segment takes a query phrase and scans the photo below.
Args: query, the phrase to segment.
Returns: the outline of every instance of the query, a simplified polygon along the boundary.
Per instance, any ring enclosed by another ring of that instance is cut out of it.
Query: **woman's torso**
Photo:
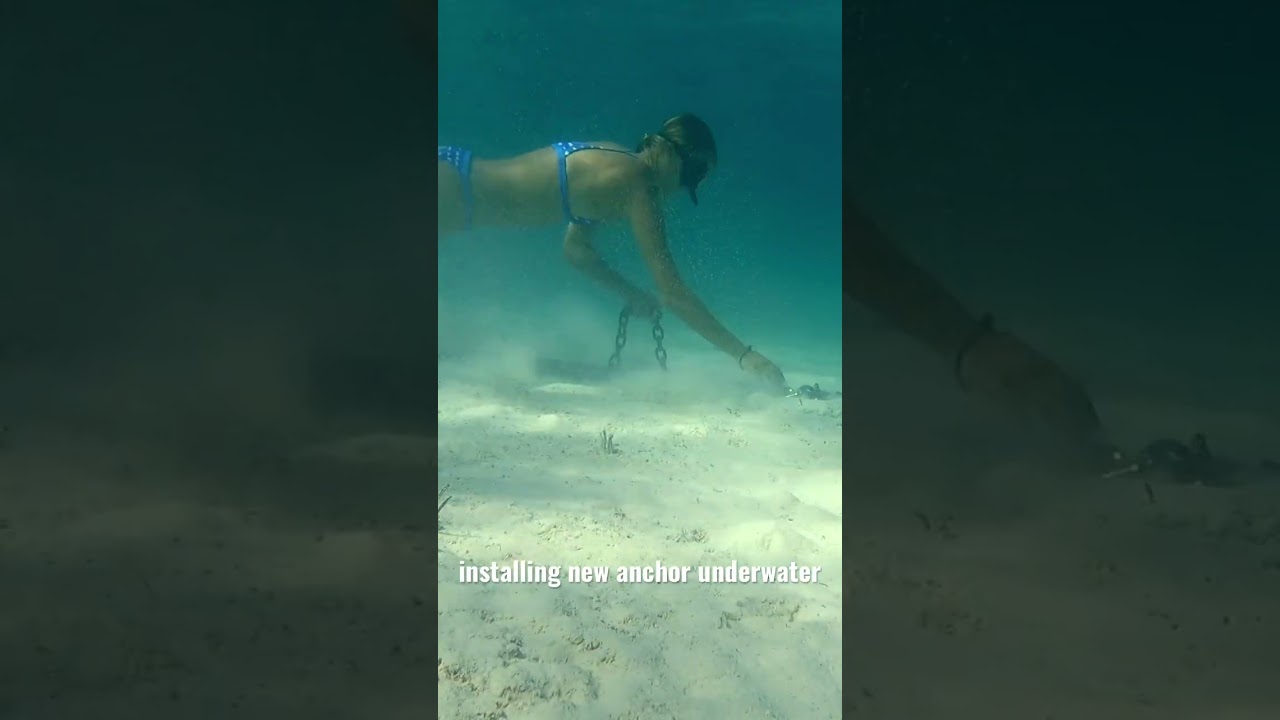
[[[626,181],[639,159],[615,142],[573,143],[584,148],[567,151],[564,161],[566,171],[563,186],[560,170],[560,154],[554,145],[510,158],[488,160],[475,158],[472,169],[476,225],[547,225],[567,222],[566,201],[572,217],[597,221],[613,219],[623,214],[626,200]]]

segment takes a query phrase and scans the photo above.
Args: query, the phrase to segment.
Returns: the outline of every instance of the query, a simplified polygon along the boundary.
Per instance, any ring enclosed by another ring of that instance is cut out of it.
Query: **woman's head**
[[[715,142],[710,128],[703,120],[690,113],[682,113],[666,121],[658,133],[644,136],[639,150],[661,151],[668,148],[679,162],[679,185],[689,191],[692,201],[697,204],[696,188],[716,165],[718,160]]]

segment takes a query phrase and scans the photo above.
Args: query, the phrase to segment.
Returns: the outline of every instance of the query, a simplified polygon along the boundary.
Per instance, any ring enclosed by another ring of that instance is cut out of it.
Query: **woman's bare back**
[[[472,190],[474,199],[473,226],[544,226],[566,222],[557,152],[554,147],[547,147],[513,157],[500,159],[474,159],[471,171]],[[639,159],[615,142],[591,142],[592,148],[604,148],[618,152],[605,152],[589,149],[574,152],[566,158],[568,198],[574,214],[601,220],[615,219],[625,212],[627,181],[636,169]]]

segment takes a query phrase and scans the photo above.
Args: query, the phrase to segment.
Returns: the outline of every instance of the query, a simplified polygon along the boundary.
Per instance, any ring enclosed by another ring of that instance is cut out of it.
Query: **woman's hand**
[[[782,371],[768,358],[750,349],[742,356],[740,364],[744,370],[761,379],[769,385],[779,390],[785,390],[787,386]]]
[[[973,393],[987,397],[1021,416],[1036,419],[1071,441],[1085,445],[1092,444],[1101,436],[1101,424],[1091,401],[1081,386],[1049,359],[1013,335],[992,330],[977,340],[962,356],[958,368],[959,378],[964,387]]]

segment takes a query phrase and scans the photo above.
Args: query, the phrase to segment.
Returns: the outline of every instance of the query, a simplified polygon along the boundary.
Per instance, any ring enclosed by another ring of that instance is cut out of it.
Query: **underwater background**
[[[335,408],[371,414],[387,429],[389,407],[430,433],[434,418],[430,164],[434,116],[432,62],[407,41],[404,17],[392,3],[127,2],[5,3],[0,10],[0,580],[1,716],[386,717],[434,703],[434,689],[422,681],[434,645],[429,527],[431,453],[400,477],[363,468],[305,469],[309,446],[354,430],[333,424]],[[372,371],[351,372],[349,358],[371,356]],[[397,528],[398,541],[372,540],[383,526]],[[377,578],[397,578],[390,592]]]
[[[111,8],[78,2],[62,10],[24,3],[5,10],[0,76],[6,91],[0,202],[0,301],[12,309],[4,337],[18,355],[138,351],[184,377],[178,390],[213,405],[228,406],[227,390],[205,391],[212,373],[191,366],[207,343],[238,346],[240,385],[251,388],[228,413],[253,415],[263,410],[259,393],[288,385],[291,396],[305,391],[316,356],[370,351],[383,356],[428,356],[435,339],[412,319],[432,307],[431,283],[418,280],[430,270],[429,142],[435,115],[430,62],[407,41],[403,18],[394,3],[360,11],[340,3],[128,4]],[[428,387],[413,401],[430,406]],[[154,374],[137,389],[151,394]],[[152,401],[169,403],[168,390]]]
[[[850,7],[845,36],[848,165],[846,179],[854,195],[911,253],[978,312],[992,312],[1003,327],[1034,333],[1045,327],[1050,353],[1099,390],[1173,393],[1275,414],[1280,388],[1270,369],[1280,366],[1280,335],[1264,329],[1280,312],[1280,290],[1274,273],[1280,259],[1273,194],[1280,181],[1279,140],[1273,129],[1280,118],[1280,98],[1267,89],[1280,57],[1259,29],[1274,21],[1275,10],[1238,3],[1212,10],[1186,5],[1150,13],[1136,4],[1100,7],[933,2],[856,2]],[[849,319],[857,327],[874,321],[859,313]]]
[[[1280,484],[1263,463],[1280,457],[1280,357],[1277,217],[1279,96],[1270,90],[1280,56],[1270,34],[1277,11],[1262,4],[1185,5],[869,1],[845,7],[846,181],[851,194],[884,231],[967,304],[1043,351],[1086,386],[1112,439],[1131,455],[1158,438],[1182,441],[1202,432],[1219,459],[1261,469],[1241,472],[1234,487],[1201,485],[1160,472],[1109,478],[1069,470],[1027,447],[1028,426],[960,393],[948,365],[854,304],[845,315],[845,391],[857,398],[845,426],[845,563],[853,579],[845,617],[846,717],[1271,717],[1280,709],[1280,698],[1268,679],[1277,672],[1277,614]]]
[[[561,3],[463,2],[451,0],[439,4],[439,144],[469,147],[480,157],[506,157],[567,140],[610,140],[630,147],[678,112],[693,112],[708,122],[715,133],[720,159],[718,170],[700,190],[697,208],[681,197],[668,205],[671,245],[678,264],[693,288],[730,330],[787,369],[789,360],[838,368],[840,327],[841,135],[840,4],[827,1],[794,6],[771,2],[723,3]],[[512,231],[474,232],[446,239],[440,245],[441,352],[458,352],[474,333],[460,306],[506,308],[555,334],[559,319],[544,308],[575,305],[598,326],[597,353],[609,354],[620,304],[564,263],[560,248],[563,226]],[[653,287],[624,222],[599,241],[605,260],[642,287]],[[666,322],[673,364],[683,350],[710,347],[674,318]],[[589,360],[586,337],[577,359]]]

